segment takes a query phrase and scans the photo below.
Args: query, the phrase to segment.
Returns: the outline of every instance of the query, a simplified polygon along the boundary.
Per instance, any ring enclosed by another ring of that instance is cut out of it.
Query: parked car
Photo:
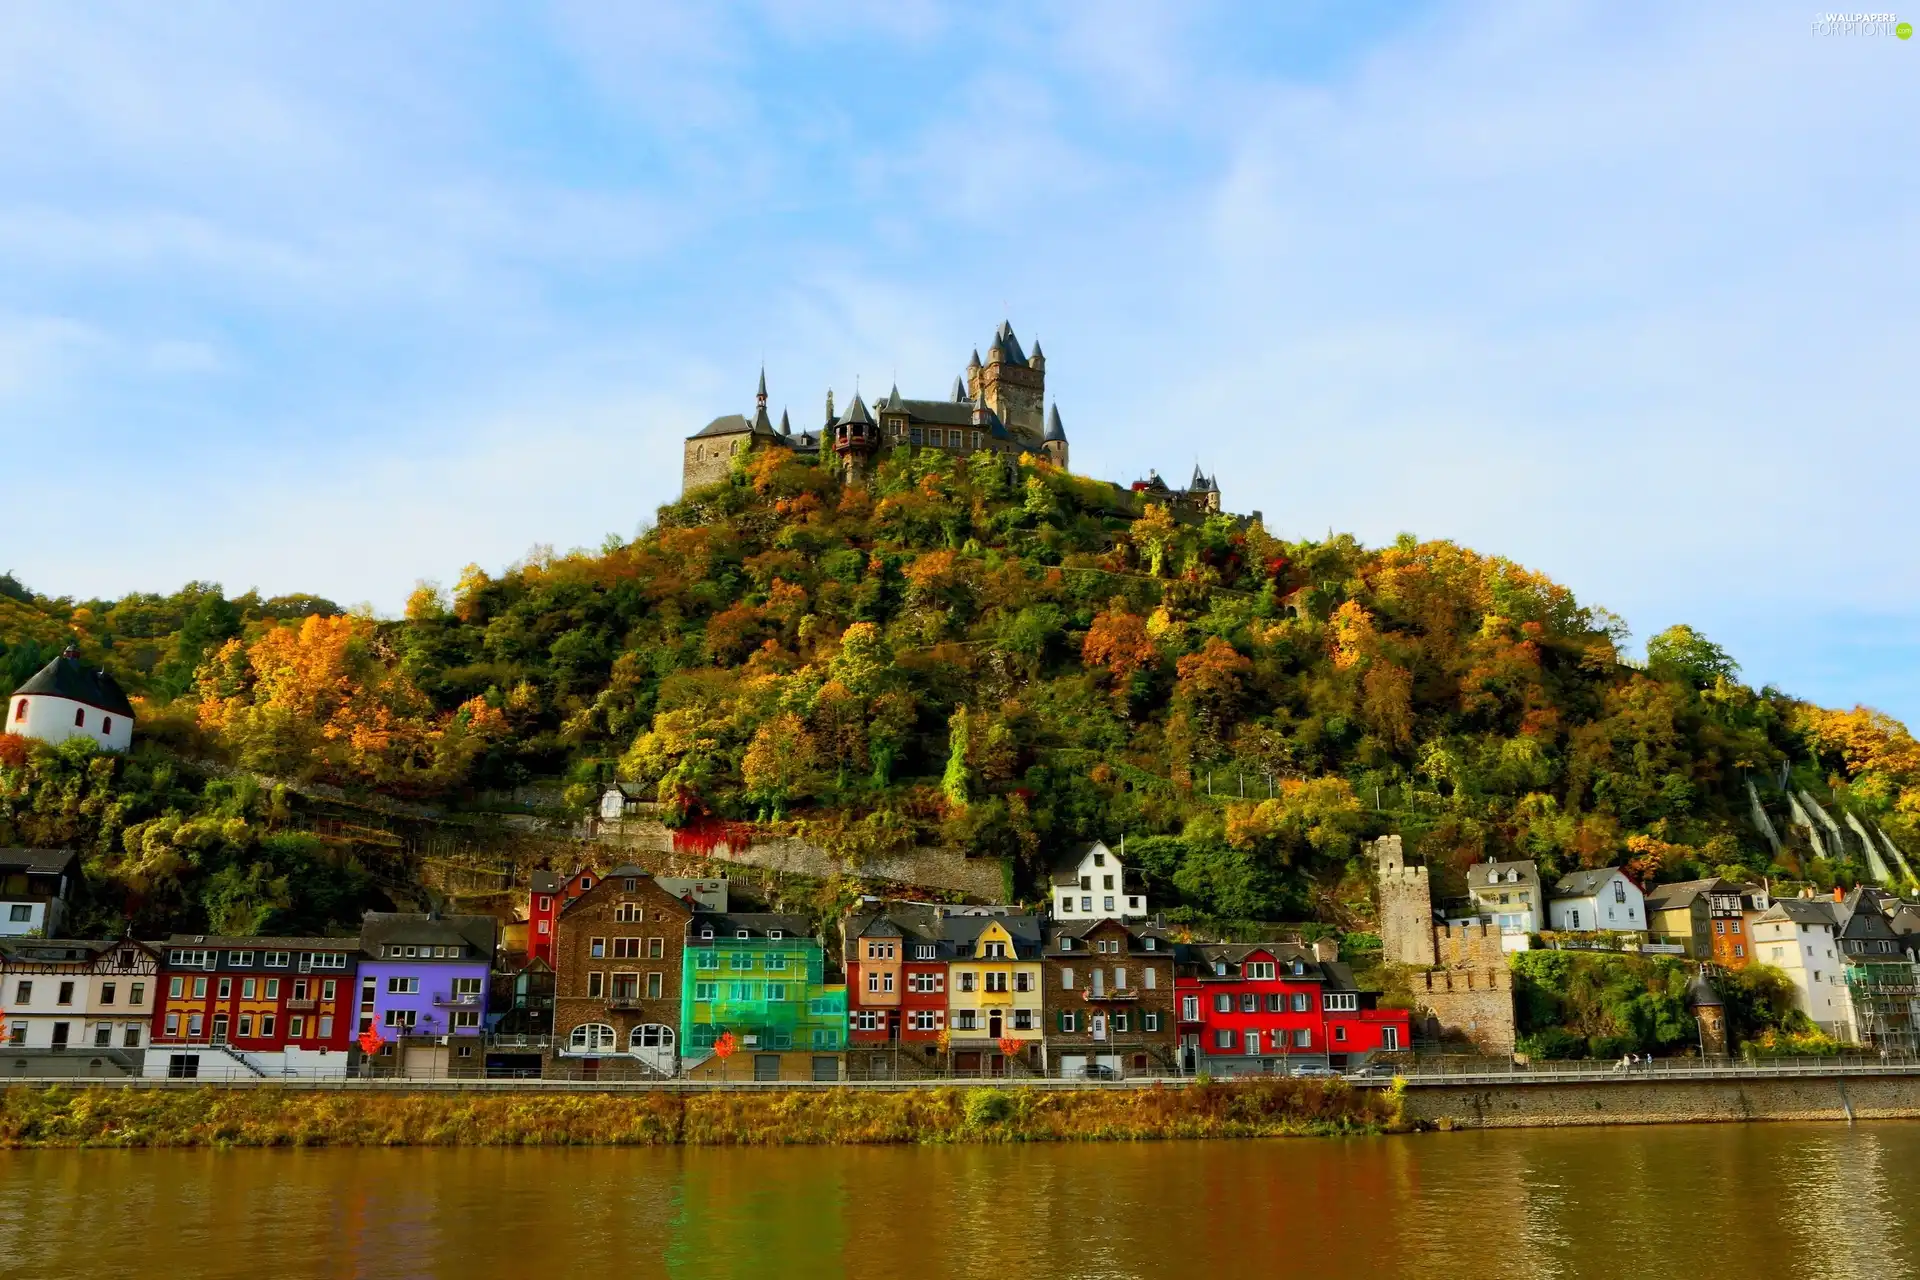
[[[1110,1065],[1095,1063],[1085,1067],[1083,1073],[1084,1078],[1099,1080],[1119,1080],[1119,1073]]]

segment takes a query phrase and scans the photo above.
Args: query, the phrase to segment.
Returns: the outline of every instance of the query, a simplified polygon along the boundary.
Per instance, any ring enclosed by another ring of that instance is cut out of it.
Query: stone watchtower
[[[1002,321],[983,366],[976,351],[968,365],[967,373],[969,398],[984,397],[987,405],[1012,435],[1029,451],[1040,453],[1045,432],[1044,411],[1045,357],[1037,341],[1031,358],[1024,353],[1009,323]]]
[[[1055,404],[1048,409],[1046,421],[1046,430],[1042,450],[1046,457],[1062,470],[1070,470],[1068,463],[1069,453],[1069,445]]]
[[[1429,873],[1427,867],[1406,865],[1401,835],[1382,836],[1373,843],[1379,902],[1379,928],[1386,962],[1424,968],[1436,965]]]

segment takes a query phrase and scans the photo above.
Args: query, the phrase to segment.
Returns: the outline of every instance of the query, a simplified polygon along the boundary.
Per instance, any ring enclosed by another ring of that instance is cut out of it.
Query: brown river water
[[[1101,1277],[1215,1276],[1872,1277],[1911,1276],[1920,1238],[1920,1121],[1855,1125],[1766,1124],[1432,1134],[1377,1139],[929,1148],[0,1152],[0,1275],[46,1277],[564,1277]]]

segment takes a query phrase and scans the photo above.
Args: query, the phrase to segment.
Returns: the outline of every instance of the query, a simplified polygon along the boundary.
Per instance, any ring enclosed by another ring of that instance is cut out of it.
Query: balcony
[[[1111,989],[1097,991],[1087,988],[1080,992],[1082,998],[1090,1002],[1110,1003],[1115,1002],[1136,1002],[1142,997],[1139,988]]]
[[[478,993],[435,992],[432,997],[432,1002],[436,1007],[459,1008],[478,1008],[482,1001],[482,996]]]
[[[646,1002],[636,993],[615,994],[607,999],[607,1009],[614,1011],[622,1011],[629,1012],[641,1010]],[[477,1005],[477,998],[472,1002]]]
[[[318,1001],[314,998],[289,998],[286,1003],[287,1010],[291,1012],[312,1012],[318,1007]]]

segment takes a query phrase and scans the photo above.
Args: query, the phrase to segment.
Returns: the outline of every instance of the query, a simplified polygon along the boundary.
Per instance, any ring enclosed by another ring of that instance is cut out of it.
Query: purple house
[[[358,1033],[376,1029],[385,1043],[367,1065],[373,1075],[478,1075],[484,1071],[484,1055],[479,1047],[486,1020],[489,980],[499,925],[493,917],[369,912],[364,916],[361,940],[364,956],[359,970]]]

